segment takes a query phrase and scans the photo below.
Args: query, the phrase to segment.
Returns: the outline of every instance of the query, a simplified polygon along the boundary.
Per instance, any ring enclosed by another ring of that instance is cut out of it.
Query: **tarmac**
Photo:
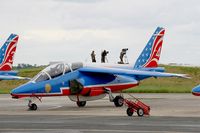
[[[131,117],[127,116],[126,112],[127,106],[119,107],[115,107],[113,103],[109,101],[108,97],[99,100],[87,102],[86,107],[81,108],[77,107],[75,103],[71,101],[66,97],[51,97],[43,98],[41,103],[38,101],[36,101],[39,109],[36,111],[29,111],[27,106],[28,102],[27,100],[20,100],[12,99],[10,95],[0,95],[0,133],[4,132],[7,133],[30,133],[49,132],[64,133],[68,132],[75,133],[103,133],[101,132],[116,133],[161,133],[159,132],[167,133],[200,132],[200,97],[193,96],[192,94],[134,94],[132,95],[138,98],[151,107],[150,116],[139,117],[135,114]],[[125,98],[131,98],[130,96],[125,94]]]

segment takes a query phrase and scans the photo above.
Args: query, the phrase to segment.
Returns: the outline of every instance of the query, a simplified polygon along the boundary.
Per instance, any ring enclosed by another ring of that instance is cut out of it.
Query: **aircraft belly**
[[[132,82],[128,82],[128,83],[111,84],[104,84],[98,85],[87,87],[87,89],[90,88],[91,90],[90,89],[90,94],[91,96],[95,95],[99,95],[100,94],[105,93],[105,88],[107,88],[111,89],[112,92],[121,91],[125,89],[126,89],[137,86],[139,85],[138,81],[137,83]]]
[[[91,101],[101,99],[105,97],[107,95],[105,94],[100,94],[102,95],[94,96],[83,96],[79,95],[77,99],[77,96],[76,95],[72,95],[68,96],[71,101],[75,101],[75,102],[79,100],[80,101]]]

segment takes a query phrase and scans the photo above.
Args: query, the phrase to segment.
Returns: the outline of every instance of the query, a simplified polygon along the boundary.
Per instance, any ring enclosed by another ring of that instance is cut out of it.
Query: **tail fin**
[[[146,46],[143,50],[141,54],[137,60],[134,66],[134,68],[147,68],[156,67],[158,66],[158,62],[160,57],[161,51],[165,29],[161,27],[158,27],[148,42]]]
[[[14,55],[16,51],[16,48],[19,36],[15,34],[11,34],[4,44],[3,45],[0,50],[0,71],[10,71],[12,69],[13,59]]]

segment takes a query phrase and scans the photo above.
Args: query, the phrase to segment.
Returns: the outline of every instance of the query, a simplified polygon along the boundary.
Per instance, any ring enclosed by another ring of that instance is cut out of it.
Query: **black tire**
[[[35,110],[33,111],[37,110],[37,105],[34,103],[30,105],[29,108],[31,110]]]
[[[86,105],[86,101],[78,101],[76,102],[78,107],[84,107]]]
[[[127,108],[127,111],[126,112],[128,116],[132,116],[134,112],[132,108]]]
[[[139,117],[142,117],[144,114],[144,110],[142,108],[138,108],[140,109],[137,109],[137,113]]]
[[[124,103],[124,98],[121,96],[116,96],[113,101],[114,101],[115,106],[118,107],[122,107]]]

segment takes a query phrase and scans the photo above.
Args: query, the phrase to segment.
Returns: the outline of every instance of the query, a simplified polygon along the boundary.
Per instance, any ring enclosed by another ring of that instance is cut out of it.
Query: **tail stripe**
[[[150,39],[146,46],[143,50],[141,54],[137,60],[135,64],[134,68],[147,67],[156,67],[158,66],[158,62],[160,57],[162,45],[164,33],[165,32],[164,28],[158,27]]]
[[[145,67],[151,67],[151,64],[155,64],[154,68],[155,66],[156,68],[160,57],[162,45],[163,38],[164,32],[164,28],[163,31],[162,29],[157,37],[156,35],[156,37],[153,44],[154,44],[153,49],[152,51],[151,49],[151,54],[149,55],[151,55],[147,62],[142,66]]]
[[[0,56],[1,56],[0,60],[1,64],[0,65],[0,70],[4,71],[8,71],[12,69],[13,60],[14,54],[15,53],[18,40],[19,37],[17,35],[13,34],[11,34],[7,41],[5,43],[0,50]]]

